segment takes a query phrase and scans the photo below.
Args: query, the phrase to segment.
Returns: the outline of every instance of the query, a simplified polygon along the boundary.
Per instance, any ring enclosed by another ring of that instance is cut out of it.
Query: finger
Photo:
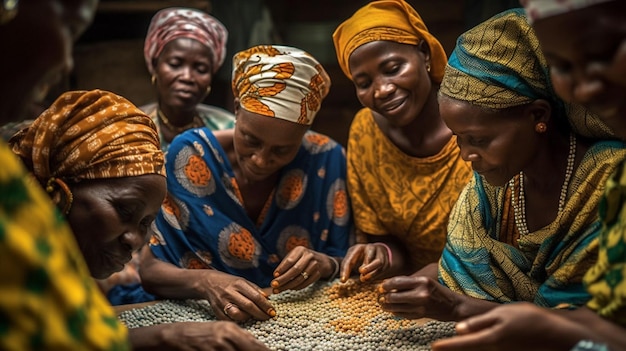
[[[469,318],[460,322],[456,324],[455,329],[457,334],[467,334],[483,330],[491,327],[496,324],[496,320],[487,314],[483,314],[475,317]]]
[[[302,255],[302,251],[296,247],[287,254],[280,263],[274,271],[274,277],[276,278],[282,276],[286,272],[292,269],[297,263],[300,259]]]
[[[244,292],[240,300],[236,303],[239,309],[249,314],[248,319],[251,317],[257,320],[266,320],[275,316],[276,316],[276,310],[269,300],[265,297],[264,293],[263,293],[255,289]],[[243,319],[235,319],[239,321]]]
[[[319,271],[318,265],[314,255],[310,252],[305,253],[307,254],[299,255],[298,261],[293,264],[290,268],[272,281],[271,286],[274,288],[278,288],[282,290],[286,290],[285,285],[289,282],[301,278],[302,273],[306,272],[305,276],[309,276],[315,273],[315,271]],[[293,287],[293,284],[290,285]]]
[[[246,321],[250,319],[251,315],[246,311],[239,306],[235,304],[231,303],[226,305],[223,310],[224,315],[230,320],[235,321]]]
[[[305,269],[288,281],[280,283],[279,287],[276,287],[276,291],[283,291],[291,289],[294,290],[298,290],[304,288],[317,281],[321,277],[321,273],[317,261],[314,260],[309,262]],[[291,276],[291,272],[287,272],[284,276],[279,278],[286,278],[288,274]]]
[[[359,269],[360,277],[361,281],[364,282],[374,278],[382,273],[382,269],[384,264],[378,257],[366,265],[362,265]]]
[[[347,253],[342,262],[340,270],[340,281],[345,283],[348,280],[354,269],[354,268],[362,262],[363,249],[364,245],[358,244],[349,249]]]
[[[491,350],[487,342],[491,337],[491,332],[488,330],[484,330],[479,332],[470,334],[463,335],[445,339],[441,339],[432,343],[431,347],[433,351],[452,351],[459,350],[468,351]]]
[[[421,286],[426,287],[430,286],[431,282],[430,278],[423,276],[398,276],[387,279],[385,279],[380,286],[385,292],[394,290],[397,291],[402,291],[414,289]]]

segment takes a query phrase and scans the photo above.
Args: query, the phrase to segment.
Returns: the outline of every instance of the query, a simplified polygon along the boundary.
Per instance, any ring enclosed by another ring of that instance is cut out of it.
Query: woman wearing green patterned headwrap
[[[381,296],[384,309],[409,318],[427,317],[448,320],[458,320],[487,311],[503,303],[525,301],[551,308],[582,306],[590,297],[583,287],[582,276],[596,259],[600,224],[597,212],[602,189],[598,187],[599,181],[605,179],[626,156],[624,143],[613,141],[593,142],[572,132],[567,122],[572,113],[585,113],[582,109],[565,105],[552,90],[547,67],[536,38],[521,9],[505,11],[463,34],[449,60],[440,91],[440,111],[446,123],[457,136],[463,159],[472,162],[474,177],[464,190],[451,214],[446,245],[439,264],[438,277],[413,276],[392,278],[382,283],[385,293]]]

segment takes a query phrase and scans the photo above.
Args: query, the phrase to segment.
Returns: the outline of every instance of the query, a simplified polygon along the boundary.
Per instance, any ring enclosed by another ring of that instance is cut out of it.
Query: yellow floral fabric
[[[0,350],[129,350],[126,328],[118,321],[114,312],[93,281],[80,251],[70,230],[45,194],[28,174],[18,158],[11,152],[6,144],[1,142],[0,150],[0,258]]]
[[[600,204],[600,214],[603,224],[602,230],[599,236],[599,253],[597,262],[586,274],[583,281],[592,298],[588,303],[588,307],[597,311],[600,315],[626,327],[626,274],[626,205],[626,161],[622,163],[607,183],[604,196]]]
[[[455,136],[448,143],[437,155],[425,158],[411,157],[400,150],[384,135],[375,122],[370,109],[364,108],[357,113],[350,129],[347,157],[348,163],[348,189],[352,203],[356,228],[371,235],[393,235],[406,244],[410,252],[414,253],[411,258],[413,266],[418,268],[438,260],[446,240],[446,229],[449,214],[463,188],[468,182],[471,176],[471,165],[462,160]]]

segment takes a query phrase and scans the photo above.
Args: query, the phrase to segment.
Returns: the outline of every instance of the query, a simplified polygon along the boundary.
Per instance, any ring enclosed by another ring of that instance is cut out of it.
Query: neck
[[[157,107],[157,112],[161,121],[166,125],[173,127],[187,127],[191,124],[195,122],[195,119],[198,114],[195,108],[188,111],[175,110],[159,104]]]

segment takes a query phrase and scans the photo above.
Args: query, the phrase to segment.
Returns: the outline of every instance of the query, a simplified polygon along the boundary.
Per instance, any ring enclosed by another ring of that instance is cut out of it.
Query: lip
[[[195,97],[196,96],[195,92],[188,90],[174,90],[172,94],[176,96],[185,99],[190,99]]]
[[[388,113],[392,113],[402,107],[406,101],[406,97],[400,97],[402,98],[397,98],[380,105],[379,108],[381,112]]]

